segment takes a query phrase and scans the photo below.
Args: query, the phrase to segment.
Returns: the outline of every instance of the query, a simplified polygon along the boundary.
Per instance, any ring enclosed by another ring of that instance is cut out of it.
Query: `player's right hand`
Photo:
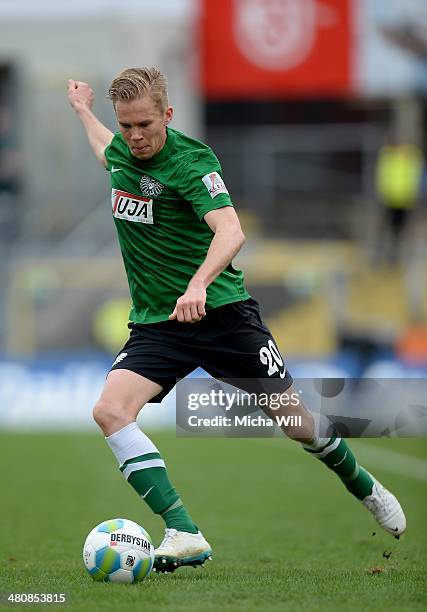
[[[85,109],[91,109],[93,104],[94,98],[94,92],[87,83],[70,79],[69,79],[67,83],[67,94],[70,104],[75,111],[78,112]]]
[[[199,322],[202,318],[206,316],[205,304],[206,302],[206,290],[202,283],[198,283],[193,279],[189,284],[186,291],[177,301],[173,313],[168,317],[170,321],[175,319],[179,322],[194,323]]]

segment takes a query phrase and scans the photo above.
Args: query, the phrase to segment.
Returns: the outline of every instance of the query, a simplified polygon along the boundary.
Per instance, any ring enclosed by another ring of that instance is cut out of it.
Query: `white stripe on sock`
[[[173,504],[160,514],[162,515],[162,516],[171,510],[175,509],[179,507],[183,506],[183,503],[179,497]]]
[[[341,438],[337,438],[334,442],[321,451],[317,451],[311,454],[316,458],[321,459],[325,457],[330,453],[336,449],[339,445],[341,441]]]
[[[315,451],[319,450],[323,448],[330,442],[332,438],[330,437],[325,438],[321,437],[315,437],[311,442],[302,444],[303,447],[311,451]]]
[[[143,461],[129,464],[123,471],[123,474],[127,480],[133,472],[145,469],[156,467],[161,467],[165,468],[165,462],[161,459],[150,459],[152,460]]]

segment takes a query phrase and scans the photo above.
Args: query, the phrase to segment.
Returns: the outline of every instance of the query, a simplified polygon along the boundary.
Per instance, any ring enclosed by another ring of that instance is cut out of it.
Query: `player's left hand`
[[[199,322],[206,314],[205,308],[206,298],[206,288],[201,284],[192,284],[190,283],[185,293],[178,299],[174,310],[169,317],[169,320],[176,320],[180,322],[193,323]]]

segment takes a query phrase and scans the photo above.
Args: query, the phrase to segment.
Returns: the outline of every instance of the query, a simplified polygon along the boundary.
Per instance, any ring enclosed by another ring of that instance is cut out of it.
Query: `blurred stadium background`
[[[0,428],[91,427],[91,411],[114,353],[119,350],[127,334],[128,291],[110,213],[108,177],[93,158],[83,132],[66,100],[66,80],[70,78],[88,81],[96,92],[95,113],[114,130],[114,115],[105,93],[112,78],[126,66],[151,65],[160,67],[169,77],[170,99],[175,108],[174,127],[207,141],[216,151],[248,240],[236,263],[245,269],[249,291],[257,298],[292,372],[298,377],[341,376],[409,377],[427,376],[427,186],[424,157],[427,128],[427,7],[424,0],[132,0],[119,3],[112,0],[0,0]],[[172,402],[166,400],[162,410],[147,410],[147,422],[157,426],[173,423]]]

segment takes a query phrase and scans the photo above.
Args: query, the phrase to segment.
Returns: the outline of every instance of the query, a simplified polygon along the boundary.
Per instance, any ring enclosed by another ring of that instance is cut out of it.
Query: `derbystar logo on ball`
[[[119,543],[123,543],[130,544],[134,547],[138,547],[149,552],[151,546],[149,542],[142,538],[128,534],[120,533],[112,533],[110,539],[110,546],[115,546]]]

